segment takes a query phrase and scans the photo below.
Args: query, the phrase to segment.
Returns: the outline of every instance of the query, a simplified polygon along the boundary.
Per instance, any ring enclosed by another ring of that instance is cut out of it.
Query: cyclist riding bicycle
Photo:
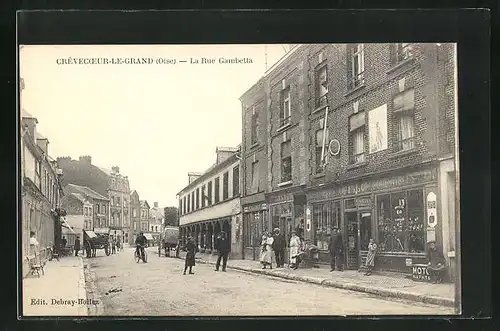
[[[147,242],[147,240],[142,231],[141,231],[137,237],[135,241],[136,247],[136,253],[141,256],[142,260],[146,263],[144,248]]]

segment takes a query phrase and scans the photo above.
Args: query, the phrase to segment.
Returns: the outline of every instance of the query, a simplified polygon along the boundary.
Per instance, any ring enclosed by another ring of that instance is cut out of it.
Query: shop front
[[[364,263],[370,239],[374,239],[378,246],[375,269],[411,273],[413,264],[425,263],[426,241],[433,239],[437,241],[439,246],[442,241],[439,222],[436,218],[435,205],[437,190],[436,168],[427,168],[404,173],[396,173],[386,176],[375,177],[318,190],[310,189],[307,195],[309,204],[306,213],[311,214],[312,226],[310,233],[311,240],[320,248],[320,259],[327,263],[329,256],[327,249],[332,227],[338,227],[344,240],[345,263],[346,269],[357,269]]]
[[[269,231],[267,205],[262,198],[261,200],[252,204],[243,205],[243,259],[258,260],[260,255],[260,246],[262,234]]]
[[[192,237],[196,246],[203,253],[209,253],[214,254],[216,253],[215,246],[215,241],[218,235],[222,230],[226,233],[228,240],[232,241],[232,217],[230,216],[221,218],[202,221],[185,225],[179,226],[180,237],[182,245],[186,245],[188,237]]]
[[[306,196],[301,187],[299,188],[295,187],[287,192],[272,193],[267,196],[267,201],[269,216],[267,227],[268,231],[272,233],[273,229],[280,228],[280,233],[284,235],[286,242],[289,242],[293,230],[297,231],[299,236],[304,236],[304,228],[310,228],[310,225],[303,219],[305,218]],[[285,261],[288,261],[289,256],[287,250],[285,250]]]

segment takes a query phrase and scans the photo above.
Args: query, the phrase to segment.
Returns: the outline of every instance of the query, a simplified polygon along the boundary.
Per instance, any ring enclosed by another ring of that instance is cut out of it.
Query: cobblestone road
[[[90,269],[94,276],[98,294],[104,306],[104,314],[118,316],[164,316],[187,315],[191,316],[264,315],[362,315],[453,314],[453,308],[396,300],[389,300],[362,293],[349,291],[242,272],[230,269],[226,272],[215,272],[212,266],[198,263],[194,268],[195,275],[182,275],[184,261],[179,259],[160,257],[153,250],[149,251],[148,264],[136,263],[133,257],[133,248],[128,248],[118,254],[107,257],[102,254],[88,261]]]

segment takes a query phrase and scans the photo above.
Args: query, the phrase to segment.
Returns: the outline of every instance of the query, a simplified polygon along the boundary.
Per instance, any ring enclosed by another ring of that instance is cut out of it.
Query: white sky
[[[262,45],[133,46],[129,45],[97,46],[21,46],[20,51],[20,75],[26,83],[21,96],[21,107],[38,119],[37,132],[49,139],[49,153],[52,157],[69,156],[76,160],[81,155],[91,155],[93,164],[102,167],[120,166],[120,173],[129,176],[131,190],[137,190],[141,199],[147,199],[151,205],[157,200],[160,206],[177,206],[175,194],[188,184],[187,173],[191,171],[206,171],[215,161],[215,147],[220,146],[236,147],[241,141],[241,105],[238,98],[264,74],[266,47]],[[169,58],[189,61],[190,57],[234,58],[235,56],[251,58],[254,64],[215,64],[209,65],[182,63],[171,65],[156,64],[58,65],[55,61],[60,58],[93,58],[134,57]],[[286,45],[267,45],[268,68],[284,55]]]

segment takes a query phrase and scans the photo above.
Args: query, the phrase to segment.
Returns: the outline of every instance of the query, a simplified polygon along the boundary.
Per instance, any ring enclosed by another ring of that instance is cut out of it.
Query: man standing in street
[[[286,245],[285,237],[281,234],[280,235],[280,230],[279,228],[275,228],[273,237],[274,237],[273,245],[273,249],[275,253],[276,259],[277,268],[284,267],[284,252]]]
[[[79,237],[77,235],[77,239],[76,237],[74,247],[75,252],[75,256],[78,256],[79,250],[81,249],[80,245],[81,245]]]
[[[343,245],[342,234],[338,233],[338,229],[335,227],[333,227],[328,247],[330,254],[330,258],[331,272],[335,270],[336,265],[339,271],[343,271]]]
[[[215,271],[218,271],[220,265],[221,259],[223,260],[222,269],[223,272],[225,272],[227,263],[228,256],[230,249],[230,245],[229,241],[226,237],[226,233],[222,230],[217,237],[216,240],[215,245],[215,249],[218,250],[218,258],[216,263],[216,267]]]

